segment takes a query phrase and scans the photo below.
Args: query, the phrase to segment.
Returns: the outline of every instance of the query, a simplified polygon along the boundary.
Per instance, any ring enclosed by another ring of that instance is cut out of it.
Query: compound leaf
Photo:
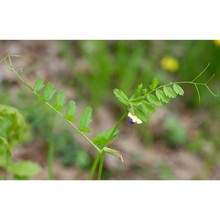
[[[92,121],[91,116],[92,118],[92,108],[90,107],[86,107],[80,116],[78,124],[78,127],[80,131],[89,132],[90,132],[90,128],[88,127],[91,121]]]
[[[38,79],[35,84],[34,88],[34,92],[37,92],[41,90],[44,86],[44,79]]]

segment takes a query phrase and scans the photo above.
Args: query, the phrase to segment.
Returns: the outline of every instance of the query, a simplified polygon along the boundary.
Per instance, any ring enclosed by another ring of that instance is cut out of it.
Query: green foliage
[[[138,85],[135,92],[131,98],[132,99],[134,99],[140,97],[143,87],[143,84],[142,83]],[[147,92],[147,91],[146,90],[146,92]]]
[[[4,148],[1,144],[0,146],[0,167],[4,167],[3,168],[5,167],[7,163],[7,159],[6,148]]]
[[[1,122],[0,131],[0,167],[4,168],[7,172],[9,172],[15,176],[26,177],[28,178],[36,175],[41,171],[41,167],[37,164],[30,161],[23,161],[18,163],[14,163],[11,159],[11,154],[12,148],[16,146],[20,143],[25,140],[28,130],[27,126],[23,117],[19,111],[13,107],[4,105],[0,105],[0,124]]]
[[[144,111],[146,109],[134,107],[133,109],[136,116],[140,119],[145,122],[149,121],[149,117],[147,113],[149,113]]]
[[[180,95],[184,95],[184,91],[179,85],[175,84],[174,83],[173,88],[176,94]]]
[[[60,89],[57,93],[55,100],[55,103],[54,108],[59,111],[62,110],[64,105],[65,105],[66,97],[63,91],[61,90]]]
[[[132,113],[132,115],[137,116],[140,120],[145,122],[149,121],[149,116],[156,111],[155,107],[161,106],[165,103],[169,103],[171,97],[172,98],[176,98],[177,95],[183,95],[184,93],[183,89],[176,83],[172,83],[163,85],[158,87],[159,83],[159,79],[155,77],[149,87],[150,87],[150,91],[147,90],[149,89],[143,88],[143,84],[139,84],[135,92],[131,97],[130,100],[127,95],[122,92],[121,90],[115,89],[114,92],[115,95],[119,101],[127,106],[128,106],[128,111]],[[173,89],[169,86],[173,84]]]
[[[84,168],[82,169],[88,168],[88,167],[90,164],[90,158],[87,152],[81,149],[77,151],[74,154],[73,161],[74,159],[74,164],[79,167]]]
[[[123,103],[123,104],[128,105],[129,101],[128,97],[123,93],[125,92],[122,92],[122,91],[118,89],[114,89],[113,92],[118,100]]]
[[[24,140],[27,134],[28,129],[24,119],[20,112],[15,108],[10,106],[4,105],[0,105],[0,125],[1,123],[0,130],[0,134],[1,140],[7,142],[7,143],[10,148],[15,146],[20,143]]]
[[[65,128],[61,129],[63,130],[59,130],[59,135],[55,135],[56,150],[56,154],[61,161],[64,166],[78,166],[84,169],[85,168],[89,168],[91,161],[90,155],[84,150],[79,142],[75,140],[74,135],[73,137],[72,132]]]
[[[165,138],[172,146],[176,147],[182,144],[186,143],[187,139],[187,134],[186,130],[179,119],[175,116],[173,115],[169,115],[171,116],[166,117],[164,123],[164,127],[166,130],[166,134]]]
[[[146,101],[141,101],[141,108],[142,108],[145,113],[146,111],[146,114],[151,113],[155,113],[156,110],[155,109],[151,104]]]
[[[104,131],[98,134],[93,140],[93,142],[99,146],[104,147],[106,147],[111,140],[115,138],[115,137],[119,135],[119,130],[117,129],[115,130],[113,134],[112,135],[113,129],[109,129],[109,130]]]
[[[157,89],[155,93],[158,99],[159,100],[165,103],[169,103],[169,98],[165,95],[163,91],[159,89]]]
[[[175,98],[176,96],[176,94],[172,88],[168,86],[164,86],[163,90],[165,95],[169,98]]]
[[[78,123],[78,127],[80,131],[89,132],[90,132],[90,128],[88,127],[92,120],[92,108],[90,107],[86,107],[80,116]]]
[[[156,106],[161,106],[162,104],[157,98],[155,95],[151,94],[147,94],[147,98],[150,103]]]
[[[44,80],[42,79],[38,79],[34,87],[34,92],[37,92],[41,90],[44,86]]]
[[[149,86],[151,90],[152,90],[156,89],[157,85],[158,87],[159,81],[157,77],[156,77],[154,78],[153,79],[153,80],[150,86]]]
[[[67,107],[66,112],[66,114],[64,116],[66,119],[70,121],[75,120],[76,111],[77,107],[75,101],[71,100],[70,100]]]
[[[40,173],[42,169],[41,168],[38,164],[31,161],[21,161],[23,162],[14,163],[10,163],[7,168],[7,170],[13,174],[13,175],[21,177],[27,177],[29,178],[35,176]]]
[[[46,102],[47,100],[47,102],[50,101],[52,99],[55,93],[54,87],[52,83],[48,82],[50,83],[47,83],[45,87],[43,92],[43,96]]]

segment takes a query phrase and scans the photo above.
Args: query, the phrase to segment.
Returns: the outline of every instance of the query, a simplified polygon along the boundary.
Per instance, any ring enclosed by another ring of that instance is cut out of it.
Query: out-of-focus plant
[[[151,114],[155,112],[157,107],[163,106],[164,104],[168,103],[179,95],[184,96],[184,89],[179,85],[186,84],[193,85],[196,89],[200,101],[199,85],[205,87],[212,95],[216,96],[209,87],[208,83],[214,76],[214,75],[204,83],[197,81],[201,76],[208,67],[208,66],[196,77],[191,81],[187,81],[171,82],[163,85],[159,85],[159,80],[155,77],[148,86],[144,86],[141,82],[137,87],[134,93],[130,96],[126,95],[123,91],[116,88],[113,92],[119,102],[124,105],[124,112],[114,127],[114,128],[101,132],[92,139],[89,138],[86,133],[91,131],[89,126],[92,120],[92,108],[89,106],[85,108],[77,120],[76,119],[77,105],[75,101],[69,100],[65,110],[64,109],[66,102],[66,97],[63,91],[56,91],[52,83],[48,83],[44,85],[44,79],[38,79],[33,87],[22,78],[20,73],[17,72],[12,63],[12,59],[13,55],[8,55],[1,59],[8,64],[10,70],[17,75],[17,76],[27,88],[55,112],[60,116],[78,133],[97,151],[97,155],[91,168],[89,179],[93,179],[98,166],[98,179],[101,179],[105,155],[110,154],[119,158],[123,162],[122,153],[110,147],[110,142],[120,134],[118,129],[123,120],[127,117],[130,124],[140,124],[149,121]],[[74,122],[78,121],[78,123]]]
[[[106,41],[97,40],[89,41],[64,41],[60,42],[60,53],[70,67],[73,73],[72,76],[72,81],[67,82],[72,84],[70,85],[75,87],[76,85],[81,88],[80,92],[95,108],[103,103],[110,94],[111,88],[118,87],[127,93],[133,89],[139,81],[138,79],[141,78],[146,82],[152,78],[153,71],[152,70],[153,63],[150,59],[146,59],[146,53],[149,47],[149,41],[125,41],[121,40],[117,41]]]
[[[0,167],[4,169],[5,171],[4,179],[7,179],[7,172],[13,175],[15,179],[18,178],[29,178],[38,174],[41,170],[40,166],[36,163],[29,161],[14,162],[12,158],[12,154],[13,148],[17,147],[19,143],[23,142],[25,140],[26,136],[28,130],[24,119],[20,112],[15,108],[10,106],[4,105],[0,105]]]

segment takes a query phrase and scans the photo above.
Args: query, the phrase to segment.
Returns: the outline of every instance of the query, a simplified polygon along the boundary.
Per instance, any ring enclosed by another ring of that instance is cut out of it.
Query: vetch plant
[[[101,179],[105,155],[110,154],[119,158],[123,162],[122,153],[119,151],[110,147],[111,141],[119,135],[119,126],[126,117],[129,124],[140,124],[149,121],[151,115],[156,112],[156,108],[162,106],[178,96],[184,96],[184,91],[181,85],[184,84],[189,84],[195,86],[200,102],[200,97],[199,86],[205,87],[212,95],[216,96],[209,87],[208,83],[214,76],[214,74],[206,83],[198,82],[199,77],[205,72],[209,65],[194,79],[190,81],[171,82],[164,85],[159,85],[159,80],[155,77],[149,86],[145,87],[142,83],[138,85],[135,92],[130,97],[120,90],[116,88],[113,92],[119,102],[124,105],[124,112],[114,127],[114,128],[101,132],[92,139],[89,138],[86,133],[90,132],[91,130],[89,126],[92,120],[92,108],[89,106],[85,108],[78,119],[76,119],[77,103],[73,100],[69,100],[66,105],[66,97],[63,91],[56,91],[52,83],[48,82],[45,86],[43,79],[38,79],[33,87],[25,81],[14,67],[12,63],[12,57],[17,57],[17,55],[7,55],[0,61],[5,61],[8,65],[11,71],[16,74],[26,87],[62,118],[92,146],[97,152],[97,154],[93,163],[88,179],[94,179],[95,172],[98,170],[97,180]]]

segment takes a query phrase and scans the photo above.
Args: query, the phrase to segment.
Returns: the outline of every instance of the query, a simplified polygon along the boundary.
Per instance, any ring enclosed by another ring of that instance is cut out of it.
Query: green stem
[[[94,162],[93,162],[91,170],[89,175],[88,180],[93,180],[96,168],[97,168],[100,157],[100,155],[102,154],[98,153],[95,158]]]
[[[53,180],[54,178],[54,169],[53,171],[54,163],[54,155],[55,149],[54,140],[53,131],[52,133],[53,128],[50,132],[49,148],[48,157],[48,178],[49,180]]]
[[[49,180],[53,180],[54,178],[53,166],[54,162],[54,144],[50,143],[49,145],[48,160],[48,178]]]
[[[102,173],[104,160],[105,152],[103,152],[99,155],[101,156],[99,165],[98,176],[98,180],[101,180]]]
[[[108,142],[112,139],[112,137],[117,129],[120,125],[126,116],[127,115],[127,111],[125,111],[125,112],[121,117],[113,129],[109,137]]]

